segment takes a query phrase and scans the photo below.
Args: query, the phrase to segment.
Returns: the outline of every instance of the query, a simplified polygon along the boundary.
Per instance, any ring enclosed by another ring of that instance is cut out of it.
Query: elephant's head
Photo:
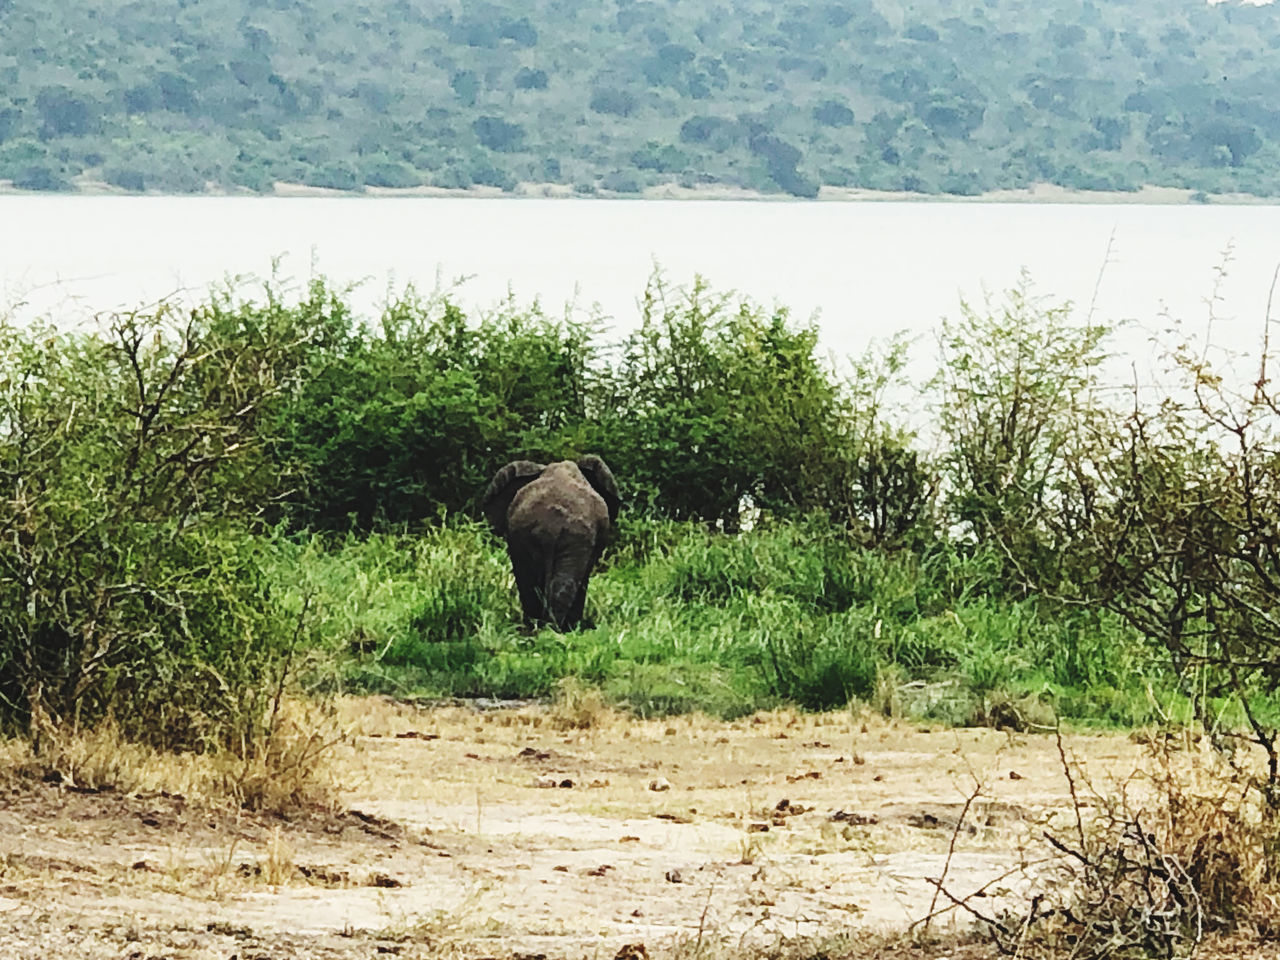
[[[529,460],[518,460],[509,463],[498,471],[490,483],[482,499],[483,511],[498,536],[506,536],[510,507],[517,493],[528,484],[542,476],[549,466]],[[564,461],[550,466],[560,469],[568,465],[574,466],[591,487],[604,500],[610,522],[615,522],[621,503],[619,491],[613,473],[599,456],[591,454],[574,461]]]

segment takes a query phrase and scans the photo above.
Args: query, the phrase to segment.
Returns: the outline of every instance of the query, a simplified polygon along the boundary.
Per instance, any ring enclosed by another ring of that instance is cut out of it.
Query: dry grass
[[[161,751],[125,740],[115,722],[105,721],[89,731],[47,727],[37,741],[15,738],[0,744],[0,773],[12,786],[25,781],[42,781],[60,784],[73,789],[95,792],[112,791],[129,794],[165,791],[193,798],[214,795],[217,778],[210,757],[193,754],[178,754]]]
[[[1067,956],[1081,960],[1192,956],[1210,935],[1241,935],[1274,940],[1280,932],[1280,811],[1268,808],[1252,776],[1205,745],[1186,747],[1163,739],[1150,742],[1150,761],[1112,792],[1094,792],[1063,753],[1063,766],[1072,785],[1074,824],[1048,838],[1063,856],[1056,868],[1040,878],[1025,914],[989,921],[1000,947],[1015,957],[1044,960]]]
[[[576,677],[566,677],[558,683],[556,695],[548,711],[548,718],[554,729],[561,730],[582,730],[594,728],[618,720],[618,712],[607,704],[600,690],[586,685]]]
[[[202,754],[165,752],[127,740],[111,719],[85,731],[42,724],[34,740],[16,738],[0,743],[0,777],[12,786],[31,781],[53,782],[80,791],[130,794],[165,793],[180,795],[193,802],[264,811],[285,812],[303,807],[333,807],[336,795],[333,751],[345,739],[330,711],[301,701],[285,701],[274,718],[270,729],[235,749]]]
[[[1163,849],[1182,864],[1197,893],[1206,928],[1223,931],[1246,929],[1272,939],[1280,933],[1280,811],[1268,808],[1250,780],[1218,757],[1208,756],[1192,774],[1179,770],[1167,748],[1160,751],[1153,785],[1161,802],[1145,818]]]
[[[242,744],[237,751],[224,753],[213,759],[218,775],[218,793],[242,808],[261,811],[284,811],[305,807],[335,808],[337,777],[333,763],[334,749],[346,740],[346,734],[338,725],[333,711],[318,704],[291,699],[283,703],[267,729],[254,742]]]

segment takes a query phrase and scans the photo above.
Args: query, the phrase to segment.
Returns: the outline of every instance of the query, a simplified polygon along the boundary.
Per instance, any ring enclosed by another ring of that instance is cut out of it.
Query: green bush
[[[845,378],[815,358],[815,330],[734,297],[668,287],[650,283],[643,326],[611,355],[589,321],[558,320],[508,302],[483,317],[468,317],[446,297],[404,296],[368,325],[321,281],[292,296],[271,282],[257,301],[219,290],[194,311],[120,316],[92,334],[0,327],[0,722],[15,730],[115,717],[132,736],[180,748],[247,739],[289,669],[324,684],[435,695],[544,696],[573,676],[644,715],[700,708],[726,717],[788,701],[819,709],[859,698],[957,722],[995,722],[1011,704],[1045,703],[1068,717],[1131,724],[1192,697],[1200,709],[1228,706],[1264,732],[1273,724],[1271,634],[1273,541],[1274,453],[1267,434],[1232,458],[1197,425],[1206,412],[1166,403],[1160,418],[1116,417],[1089,394],[1102,331],[1072,327],[1019,292],[998,315],[947,328],[938,393],[945,446],[936,461],[923,455],[889,403],[906,359],[901,341],[859,359]],[[599,451],[618,475],[625,500],[618,532],[590,585],[590,630],[523,632],[503,544],[469,515],[492,473],[512,458],[547,460]],[[1269,417],[1266,397],[1247,407],[1244,434]],[[314,664],[338,658],[343,669],[322,675]]]
[[[1053,586],[1061,557],[1060,490],[1073,481],[1072,465],[1107,427],[1111,414],[1099,399],[1098,378],[1110,329],[1102,325],[1072,322],[1070,304],[1049,304],[1033,295],[1026,277],[1021,285],[982,311],[962,303],[960,322],[944,321],[940,335],[940,368],[932,383],[946,451],[942,459],[943,476],[949,490],[946,506],[950,521],[969,538],[1003,554],[1007,578],[1028,590]]]
[[[258,430],[259,418],[277,395],[290,387],[293,355],[314,331],[268,323],[267,311],[237,310],[217,299],[183,317],[163,306],[153,313],[117,315],[93,333],[68,333],[37,327],[0,327],[0,533],[0,719],[7,728],[41,730],[45,724],[87,724],[111,715],[128,735],[168,746],[196,747],[244,739],[261,719],[294,632],[269,603],[253,528],[283,487]]]
[[[628,339],[600,412],[613,471],[629,485],[638,508],[651,515],[696,520],[736,531],[744,503],[775,514],[801,513],[830,506],[838,498],[836,461],[847,444],[841,428],[847,420],[838,379],[816,356],[817,327],[792,323],[784,310],[770,312],[734,295],[714,295],[700,279],[687,289],[669,287],[657,275],[646,288],[640,329]]]
[[[656,277],[646,291],[645,320],[613,363],[591,320],[554,319],[509,301],[485,316],[469,317],[445,295],[422,299],[411,293],[386,308],[376,325],[362,325],[336,301],[324,351],[312,354],[306,381],[274,414],[279,462],[301,478],[290,501],[296,528],[368,529],[475,511],[476,497],[497,469],[513,458],[547,461],[599,451],[621,481],[628,514],[696,520],[733,532],[746,509],[770,516],[800,516],[816,509],[874,542],[904,542],[932,527],[935,481],[930,467],[911,447],[911,436],[885,422],[881,404],[886,379],[847,384],[816,356],[816,328],[792,323],[784,311],[768,313],[746,300],[712,294],[700,280],[687,290],[669,287]]]
[[[587,362],[592,353],[587,327],[510,307],[472,324],[457,306],[444,298],[419,299],[411,294],[387,308],[376,331],[364,328],[347,317],[335,349],[326,355],[297,395],[278,411],[279,456],[299,468],[305,481],[292,500],[297,524],[319,528],[370,528],[376,524],[403,524],[476,509],[476,498],[497,468],[514,458],[549,459],[574,453],[583,432]]]

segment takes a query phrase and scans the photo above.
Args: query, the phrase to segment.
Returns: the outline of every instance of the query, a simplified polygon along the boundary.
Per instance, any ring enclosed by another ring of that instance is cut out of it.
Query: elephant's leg
[[[544,564],[537,550],[526,544],[513,540],[508,542],[508,550],[511,560],[525,625],[529,627],[534,627],[550,619],[544,601],[542,590]]]

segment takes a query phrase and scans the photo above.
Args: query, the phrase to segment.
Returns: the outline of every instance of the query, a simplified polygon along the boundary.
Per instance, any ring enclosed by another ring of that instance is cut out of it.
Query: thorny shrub
[[[299,325],[300,314],[268,305],[248,308],[219,297],[184,315],[163,305],[150,312],[116,315],[91,332],[0,326],[0,722],[11,731],[40,735],[44,729],[85,729],[111,716],[125,736],[167,748],[202,748],[253,742],[299,637],[298,624],[286,621],[270,604],[253,533],[282,491],[284,479],[270,464],[259,423],[272,399],[289,387],[308,346],[324,331]]]
[[[1252,355],[1233,354],[1183,334],[1168,347],[1168,379],[1159,395],[1135,385],[1128,396],[1106,398],[1097,375],[1106,356],[1106,328],[1071,323],[1069,309],[1037,301],[1023,285],[987,314],[965,308],[964,323],[943,325],[943,367],[934,382],[945,448],[943,501],[954,535],[994,549],[1010,587],[1058,605],[1110,608],[1147,640],[1154,655],[1171,663],[1203,729],[1231,749],[1241,727],[1267,760],[1257,778],[1268,804],[1280,811],[1280,719],[1270,705],[1280,690],[1280,426],[1280,401],[1270,378],[1275,364],[1266,317],[1260,349]]]
[[[1182,379],[1158,404],[1142,403],[1136,394],[1132,409],[1069,459],[1070,482],[1064,483],[1055,534],[1068,575],[1057,587],[1075,600],[1104,603],[1164,650],[1184,682],[1202,728],[1232,751],[1241,726],[1266,759],[1265,769],[1251,772],[1271,809],[1280,813],[1280,721],[1271,705],[1280,689],[1280,472],[1280,402],[1270,381],[1271,350],[1265,336],[1253,383],[1240,389],[1230,356],[1214,365],[1209,350],[1186,341],[1172,350],[1173,369]]]
[[[1084,781],[1064,756],[1063,764],[1073,792],[1073,823],[1067,831],[1047,836],[1060,855],[1054,867],[1031,874],[1031,897],[1025,912],[994,918],[975,912],[987,925],[1002,952],[1029,960],[1069,957],[1078,960],[1122,960],[1155,957],[1189,957],[1209,933],[1243,932],[1268,939],[1280,934],[1280,822],[1263,795],[1218,756],[1197,750],[1190,757],[1174,750],[1169,739],[1154,741],[1150,772],[1134,775],[1115,796],[1080,796]]]

